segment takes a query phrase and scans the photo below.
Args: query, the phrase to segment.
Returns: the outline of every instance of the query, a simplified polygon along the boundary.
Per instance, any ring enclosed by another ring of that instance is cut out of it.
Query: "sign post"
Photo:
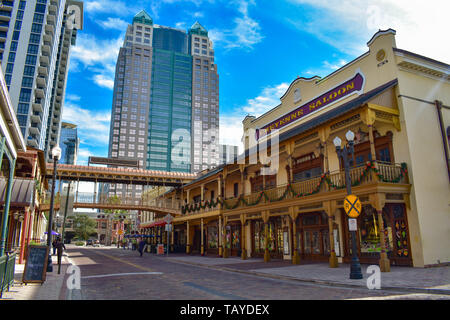
[[[170,241],[171,223],[173,220],[173,219],[172,215],[168,214],[164,217],[164,221],[166,222],[165,230],[167,231],[167,256],[169,255]]]
[[[357,217],[360,215],[362,208],[361,202],[357,196],[350,193],[344,200],[344,209],[349,218],[348,222],[349,224],[349,230],[351,234],[352,238],[352,260],[350,278],[353,279],[361,279],[362,275],[360,271],[360,266],[358,269],[359,262],[356,251],[357,250],[356,245]]]

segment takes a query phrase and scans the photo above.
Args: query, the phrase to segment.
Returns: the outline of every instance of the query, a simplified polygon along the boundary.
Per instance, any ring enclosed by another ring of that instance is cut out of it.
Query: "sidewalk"
[[[349,279],[350,269],[350,264],[339,264],[339,268],[329,268],[328,263],[311,263],[296,265],[292,265],[290,261],[273,260],[265,264],[262,259],[253,259],[242,260],[238,257],[222,258],[215,257],[189,256],[182,254],[173,254],[166,259],[176,262],[197,265],[217,269],[285,280],[306,282],[326,285],[367,288],[367,279],[372,275],[367,273],[368,265],[361,265],[363,275],[363,279],[357,280]],[[391,272],[381,273],[381,289],[408,292],[449,295],[450,300],[450,266],[429,268],[396,267],[392,266]]]
[[[9,291],[3,293],[3,296],[1,300],[66,300],[64,287],[64,282],[66,271],[70,264],[66,255],[63,255],[61,266],[60,274],[58,274],[58,270],[57,257],[52,255],[53,272],[46,273],[46,281],[42,284],[29,283],[27,284],[22,283],[22,277],[25,266],[25,264],[18,264],[16,261],[15,270],[15,279],[14,284]]]

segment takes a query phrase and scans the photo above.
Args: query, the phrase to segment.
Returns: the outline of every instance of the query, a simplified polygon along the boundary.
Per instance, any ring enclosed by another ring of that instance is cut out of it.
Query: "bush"
[[[74,243],[76,244],[74,245],[79,246],[83,246],[86,244],[82,241],[78,241]]]

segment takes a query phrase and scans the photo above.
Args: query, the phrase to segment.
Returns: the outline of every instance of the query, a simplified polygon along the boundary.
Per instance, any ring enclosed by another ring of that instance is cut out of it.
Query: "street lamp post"
[[[52,272],[53,270],[51,254],[52,234],[52,225],[54,206],[54,198],[56,178],[57,161],[61,158],[61,150],[62,149],[57,146],[55,146],[52,150],[51,152],[54,163],[53,174],[51,197],[49,216],[47,235],[47,245],[49,249],[48,263],[47,268],[47,272]]]
[[[349,130],[346,134],[346,138],[348,142],[348,145],[341,148],[342,141],[338,136],[333,140],[336,150],[338,157],[342,159],[344,164],[345,172],[345,177],[347,193],[348,195],[352,195],[351,187],[351,183],[349,163],[349,159],[350,155],[353,159],[354,153],[354,138],[355,136],[353,132]],[[356,238],[356,231],[350,231],[352,240],[352,256],[350,272],[350,279],[362,279],[363,277],[359,260],[357,253]]]

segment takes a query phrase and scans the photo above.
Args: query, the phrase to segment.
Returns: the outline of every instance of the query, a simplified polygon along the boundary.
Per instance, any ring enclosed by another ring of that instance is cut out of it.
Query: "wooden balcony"
[[[263,190],[242,196],[213,201],[205,201],[201,203],[191,203],[181,208],[182,215],[191,215],[200,214],[215,210],[226,213],[235,213],[263,210],[290,205],[298,205],[312,203],[319,201],[330,200],[343,200],[346,194],[345,175],[345,171],[338,171],[329,173],[303,181],[282,185],[272,188]],[[381,192],[408,193],[410,186],[408,181],[406,164],[393,164],[377,162],[378,163],[370,163],[357,167],[351,168],[350,175],[352,186],[352,193],[366,195],[370,193]]]

